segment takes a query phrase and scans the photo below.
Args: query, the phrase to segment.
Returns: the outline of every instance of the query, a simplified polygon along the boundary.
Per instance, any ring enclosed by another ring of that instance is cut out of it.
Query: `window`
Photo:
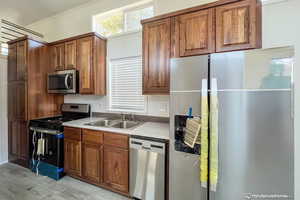
[[[2,55],[8,55],[8,45],[5,43],[0,43],[0,48],[1,46],[0,53]]]
[[[110,92],[109,102],[110,106],[110,110],[114,111],[135,112],[140,112],[145,113],[145,96],[142,95],[142,59],[141,55],[136,57],[132,57],[117,59],[112,59],[110,62],[109,80]]]
[[[94,16],[94,27],[95,31],[107,37],[110,36],[123,33],[136,31],[140,30],[142,26],[141,27],[140,21],[147,18],[153,17],[154,13],[153,4],[148,2],[142,4],[140,3],[129,6],[107,13]]]

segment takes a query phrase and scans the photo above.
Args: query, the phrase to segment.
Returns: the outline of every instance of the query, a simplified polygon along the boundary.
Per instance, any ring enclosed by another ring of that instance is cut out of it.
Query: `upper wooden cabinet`
[[[229,51],[245,49],[260,48],[261,46],[261,9],[257,0],[246,0],[226,5],[222,6],[216,8],[216,48],[217,52]]]
[[[65,68],[65,47],[64,42],[63,44],[59,44],[51,46],[51,52],[50,50],[51,56],[51,61],[52,69],[55,69],[57,71],[66,69]]]
[[[59,41],[51,43],[51,61],[53,70],[67,70],[74,69],[78,70],[79,74],[79,93],[83,94],[106,95],[106,39],[105,39],[94,33],[88,33],[88,34],[77,36]]]
[[[77,60],[77,68],[79,72],[79,90],[81,94],[91,94],[94,92],[94,88],[93,73],[94,73],[93,66],[93,42],[94,38],[92,37],[86,37],[88,38],[83,38],[78,40],[77,43],[77,55],[78,53]]]
[[[169,94],[169,67],[170,57],[174,58],[207,54],[218,52],[232,51],[259,48],[261,48],[261,4],[260,0],[220,0],[211,3],[166,14],[148,19],[142,20],[143,28],[143,94]]]
[[[151,23],[145,24],[143,28],[143,90],[143,94],[165,94],[169,92],[169,76],[170,60],[171,38],[171,22],[170,18],[161,20]]]
[[[176,50],[179,51],[179,57],[206,54],[215,52],[215,28],[214,24],[215,14],[214,16],[215,9],[213,8],[211,9],[202,10],[195,12],[179,16],[176,18],[175,31],[175,35],[177,43]]]
[[[76,40],[72,41],[70,41],[65,43],[65,69],[76,69]]]

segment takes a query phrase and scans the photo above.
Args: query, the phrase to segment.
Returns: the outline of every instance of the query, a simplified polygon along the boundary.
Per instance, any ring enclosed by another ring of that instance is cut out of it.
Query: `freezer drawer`
[[[130,138],[130,195],[136,199],[147,200],[165,200],[165,169],[166,165],[165,163],[166,147],[165,143],[151,141],[133,138]]]

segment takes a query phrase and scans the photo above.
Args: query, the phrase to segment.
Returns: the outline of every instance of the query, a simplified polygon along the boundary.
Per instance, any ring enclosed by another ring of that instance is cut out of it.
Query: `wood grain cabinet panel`
[[[9,147],[9,161],[12,162],[25,166],[27,165],[27,161],[29,157],[28,152],[29,148],[28,144],[28,139],[27,122],[22,120],[8,120],[8,129],[9,133],[8,137]]]
[[[74,69],[76,69],[76,40],[72,41],[70,41],[65,43],[65,70]]]
[[[104,162],[103,166],[104,174],[104,183],[106,186],[122,192],[127,193],[129,192],[129,154],[128,150],[116,148],[104,145]]]
[[[26,66],[27,62],[27,41],[21,41],[17,43],[17,80],[20,81],[25,81],[27,78],[27,70]]]
[[[174,33],[179,35],[175,39],[179,41],[179,47],[175,47],[179,49],[181,57],[185,56],[189,56],[205,54],[211,53],[215,51],[215,26],[214,22],[215,14],[214,15],[215,9],[213,8],[211,9],[203,10],[196,12],[178,16],[176,22],[180,24],[176,26],[180,29]]]
[[[249,49],[256,48],[261,48],[261,3],[256,0],[246,0],[235,3],[229,4],[222,6],[216,8],[216,51],[219,52],[239,50]]]
[[[69,174],[81,177],[82,175],[82,152],[81,141],[77,141],[68,139],[65,139],[64,142],[64,164],[65,172]]]
[[[9,45],[8,63],[8,76],[7,80],[10,81],[17,81],[17,43],[13,43],[15,44]]]
[[[83,177],[88,180],[97,183],[102,183],[102,175],[103,147],[102,145],[92,144],[94,143],[83,142],[82,154],[83,164]]]
[[[88,37],[77,40],[77,68],[79,71],[79,92],[82,94],[92,94],[94,93],[93,66],[93,37]]]
[[[170,66],[170,59],[171,37],[171,22],[170,18],[161,20],[150,23],[144,24],[143,29],[143,94],[169,94]]]
[[[51,53],[50,57],[51,61],[51,68],[55,70],[55,71],[64,70],[65,68],[65,45],[66,44],[62,43],[60,44],[59,44],[51,46]]]

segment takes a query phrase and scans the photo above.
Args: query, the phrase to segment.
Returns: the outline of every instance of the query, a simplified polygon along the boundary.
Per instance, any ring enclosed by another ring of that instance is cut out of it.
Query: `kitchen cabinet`
[[[85,143],[84,142],[82,151],[83,157],[83,176],[84,178],[93,182],[100,183],[102,183],[102,164],[103,150],[103,146],[91,143]]]
[[[47,117],[59,114],[60,112],[60,106],[63,101],[63,96],[49,95],[47,92],[46,76],[49,71],[49,49],[46,44],[32,40],[27,37],[23,37],[9,42],[8,65],[8,89],[7,93],[8,109],[8,113],[9,161],[27,167],[28,165],[29,153],[28,128],[27,124],[31,119]]]
[[[72,69],[76,69],[76,40],[72,41],[70,41],[65,43],[65,68],[63,69],[67,70]]]
[[[50,44],[52,51],[51,58],[52,67],[53,71],[58,70],[65,70],[76,69],[79,73],[79,94],[100,95],[106,95],[106,39],[100,36],[95,33],[89,33],[87,34],[81,35],[54,42]]]
[[[143,94],[169,94],[170,64],[170,60],[171,38],[171,22],[170,18],[168,18],[143,25]]]
[[[175,48],[179,51],[180,57],[207,54],[215,52],[215,28],[214,24],[215,14],[214,16],[215,8],[210,9],[202,10],[178,16],[176,20],[176,25],[175,29],[179,29],[173,34],[175,34],[177,45]]]
[[[102,163],[103,157],[103,145],[102,147],[103,139],[103,135],[101,132],[84,129],[82,138],[83,144],[82,154],[83,160],[83,177],[88,180],[97,183],[102,183],[103,179],[102,172],[103,166],[102,168],[103,161]]]
[[[79,90],[81,94],[91,94],[94,92],[93,69],[92,56],[93,58],[93,37],[86,37],[88,38],[83,38],[78,40],[77,42],[78,54],[77,61],[78,65],[77,68],[79,72]]]
[[[238,50],[246,49],[261,48],[261,7],[260,3],[256,0],[244,0],[236,3],[220,6],[216,8],[216,51],[219,52]]]
[[[23,166],[27,166],[28,157],[28,139],[27,122],[22,120],[13,120],[9,119],[8,122],[8,128],[9,136],[8,134],[9,152],[9,159],[10,161]]]
[[[119,191],[127,193],[129,192],[129,154],[128,150],[119,148],[115,148],[110,146],[104,146],[104,178],[104,182],[107,186]]]
[[[82,145],[80,141],[72,140],[65,138],[64,141],[64,164],[65,172],[68,174],[76,175],[77,176],[82,176],[82,164],[81,166],[82,161],[81,152],[82,150],[81,145]]]
[[[65,170],[67,174],[73,177],[105,188],[125,195],[129,195],[129,137],[126,135],[85,129],[66,127],[64,128],[65,142]]]
[[[55,71],[64,70],[65,68],[65,44],[63,43],[61,44],[57,44],[50,47],[51,49],[51,56],[50,54],[51,60],[51,66]]]
[[[260,48],[261,48],[261,39],[262,35],[261,30],[261,11],[262,9],[260,0],[220,0],[214,2],[165,14],[148,19],[142,20],[143,30],[143,93],[148,95],[161,94],[169,94],[170,64],[170,58],[175,58],[207,54],[221,52]]]

